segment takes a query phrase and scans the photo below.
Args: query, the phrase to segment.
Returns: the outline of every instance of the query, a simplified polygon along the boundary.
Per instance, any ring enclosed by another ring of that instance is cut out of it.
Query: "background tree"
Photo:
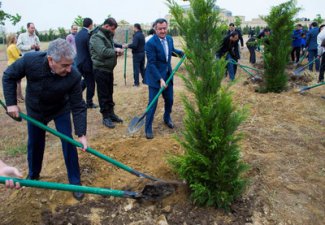
[[[21,16],[19,14],[13,15],[9,14],[5,12],[1,9],[0,10],[0,25],[5,25],[5,22],[8,18],[12,24],[15,25],[21,20]],[[0,1],[0,9],[2,5],[2,1]]]
[[[239,16],[235,16],[235,21],[234,22],[235,26],[239,28],[241,26],[242,22],[241,18]]]
[[[191,192],[191,196],[194,202],[200,205],[205,205],[226,208],[241,194],[247,181],[241,176],[248,166],[240,161],[240,153],[238,143],[240,136],[236,131],[240,123],[244,120],[245,114],[242,110],[237,110],[232,102],[232,98],[227,86],[221,86],[221,82],[224,77],[226,63],[224,59],[215,60],[215,54],[222,40],[221,30],[224,29],[218,16],[218,11],[214,11],[215,0],[190,0],[190,9],[185,15],[183,9],[173,0],[167,0],[169,7],[185,43],[184,50],[187,56],[185,63],[188,75],[182,77],[188,93],[181,98],[185,108],[184,127],[179,141],[184,150],[184,155],[175,155],[168,160],[181,177],[186,180]]]
[[[58,27],[58,31],[59,35],[60,38],[64,38],[65,39],[67,35],[67,33],[64,27]]]
[[[324,20],[321,16],[320,14],[317,14],[315,19],[313,21],[317,22],[320,26],[324,21]]]
[[[19,32],[20,33],[25,33],[27,31],[26,28],[27,27],[21,26]]]
[[[73,24],[77,25],[79,27],[83,27],[83,20],[84,18],[79,15],[74,19],[74,20]]]
[[[289,55],[291,51],[292,33],[294,29],[294,17],[299,11],[301,9],[296,7],[296,0],[291,0],[276,6],[272,7],[269,15],[263,18],[267,22],[268,26],[271,30],[271,34],[269,38],[269,43],[264,46],[264,63],[265,67],[264,82],[260,89],[261,92],[280,92],[284,91],[287,87],[287,81],[288,77],[285,72],[285,68],[289,61]]]

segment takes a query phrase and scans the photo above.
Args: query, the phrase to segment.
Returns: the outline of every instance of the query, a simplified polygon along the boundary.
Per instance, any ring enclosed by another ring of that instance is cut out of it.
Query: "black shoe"
[[[174,125],[171,119],[167,120],[165,120],[164,123],[171,129],[175,128],[174,127]]]
[[[139,84],[133,84],[133,87],[139,87]]]
[[[93,103],[89,104],[87,104],[87,108],[92,109],[98,108],[98,105],[97,105]]]
[[[113,113],[114,114],[110,114],[109,117],[113,122],[122,123],[123,123],[123,120],[117,116],[117,115]]]
[[[154,137],[152,132],[146,132],[146,138],[149,139],[153,139]]]
[[[73,196],[76,200],[80,201],[84,198],[85,194],[81,192],[73,192],[73,194],[72,192]]]
[[[27,176],[25,179],[30,180],[40,180],[40,176],[39,175],[31,177],[28,175]]]
[[[103,121],[103,123],[106,127],[111,128],[115,128],[115,124],[113,122],[111,118],[104,118]]]

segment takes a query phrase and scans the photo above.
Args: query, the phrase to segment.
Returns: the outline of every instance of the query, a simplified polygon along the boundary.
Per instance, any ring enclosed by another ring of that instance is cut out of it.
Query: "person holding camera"
[[[23,33],[22,33],[18,36],[17,45],[17,46],[21,52],[22,56],[27,52],[38,51],[40,50],[40,42],[39,38],[35,33],[35,27],[34,23],[30,22],[28,23],[27,24],[27,32]]]

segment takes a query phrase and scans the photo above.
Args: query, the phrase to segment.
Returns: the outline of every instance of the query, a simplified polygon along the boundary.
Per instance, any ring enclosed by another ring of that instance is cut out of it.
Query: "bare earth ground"
[[[233,204],[230,213],[212,208],[200,208],[192,204],[188,198],[189,193],[185,186],[180,186],[174,194],[163,200],[156,202],[141,202],[130,199],[97,196],[89,194],[80,202],[76,201],[69,192],[31,188],[24,188],[18,191],[6,190],[1,186],[0,224],[94,224],[130,224],[134,225],[151,224],[194,224],[206,225],[211,224],[302,224],[325,224],[325,163],[325,100],[320,97],[325,95],[324,86],[310,90],[304,95],[297,94],[294,88],[280,94],[260,94],[255,92],[254,86],[251,82],[246,83],[247,75],[239,70],[237,82],[231,87],[236,105],[248,107],[250,115],[240,129],[246,136],[241,144],[243,160],[251,165],[251,169],[249,173],[250,183],[242,198]],[[101,122],[101,117],[98,109],[88,110],[88,139],[91,147],[139,171],[167,180],[178,180],[177,175],[172,172],[165,159],[171,153],[179,153],[183,150],[174,138],[183,129],[182,120],[184,113],[180,96],[185,91],[182,81],[176,75],[175,82],[175,102],[172,114],[176,127],[173,131],[169,129],[162,123],[163,107],[162,100],[160,100],[154,123],[154,140],[145,139],[143,129],[133,136],[128,136],[126,130],[129,122],[134,116],[143,114],[147,103],[147,87],[142,85],[138,88],[132,87],[132,54],[128,52],[127,85],[124,85],[123,72],[123,56],[120,60],[115,71],[115,90],[114,95],[117,113],[125,120],[114,129],[105,128]],[[138,191],[149,181],[140,179],[96,157],[84,152],[79,152],[83,185],[108,188]],[[27,175],[26,153],[22,153],[12,156],[11,152],[17,149],[25,149],[27,137],[26,122],[18,123],[12,120],[1,109],[0,114],[1,127],[0,134],[0,158],[10,165],[15,165]],[[59,139],[48,133],[41,180],[68,183]],[[241,62],[247,65],[247,51],[245,47]],[[6,66],[6,61],[0,61],[1,75]],[[25,112],[24,104],[20,104],[21,110]],[[4,99],[1,86],[0,98]],[[5,59],[2,49],[0,58]],[[175,66],[179,59],[174,59],[173,63]],[[182,67],[179,72],[187,73]],[[314,79],[313,84],[316,80],[316,73]]]

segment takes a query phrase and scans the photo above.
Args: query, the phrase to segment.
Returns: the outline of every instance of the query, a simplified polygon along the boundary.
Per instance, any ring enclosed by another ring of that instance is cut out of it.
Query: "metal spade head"
[[[130,122],[128,126],[128,133],[131,134],[132,134],[138,131],[144,124],[145,120],[144,121],[144,116],[140,117],[140,118],[136,116],[136,117],[133,118]]]
[[[305,69],[302,67],[297,68],[299,69],[294,70],[294,75],[296,76],[300,76],[302,71]]]
[[[171,195],[172,194],[175,192],[178,185],[178,183],[176,182],[172,182],[156,181],[158,182],[151,183],[146,185],[142,191],[141,193],[141,197],[138,199],[148,200],[150,201],[159,200]]]

